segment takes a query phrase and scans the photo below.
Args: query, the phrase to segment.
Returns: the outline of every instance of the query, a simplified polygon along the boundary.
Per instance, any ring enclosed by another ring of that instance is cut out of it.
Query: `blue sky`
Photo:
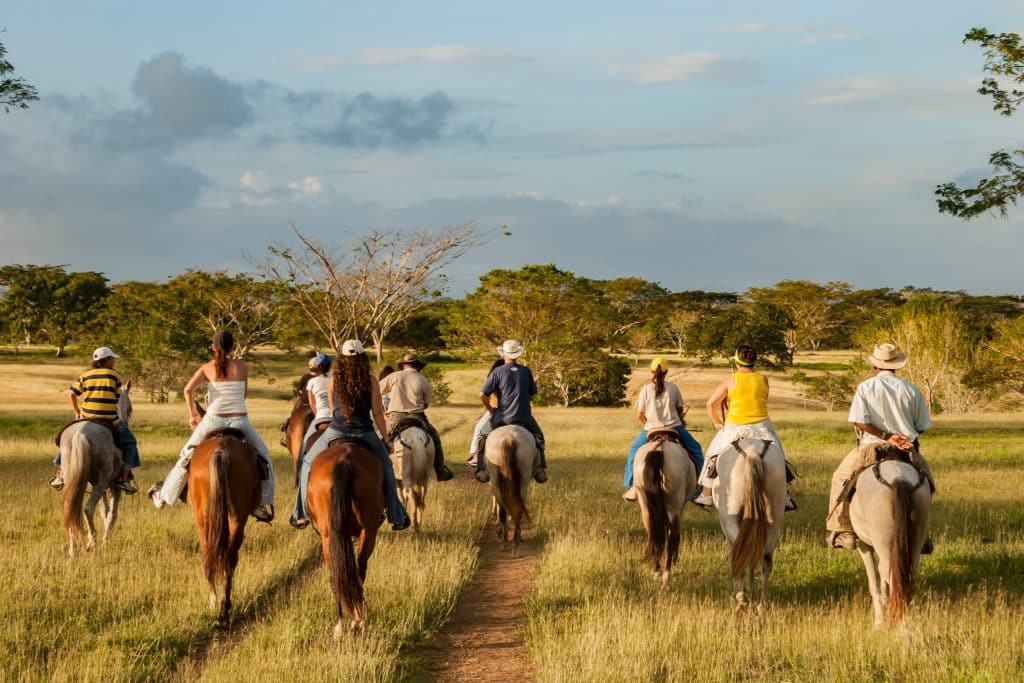
[[[983,57],[960,39],[974,25],[1004,32],[1024,28],[1024,3],[989,2],[821,3],[531,3],[303,3],[21,3],[0,9],[1,38],[18,73],[39,88],[42,99],[26,112],[0,113],[0,238],[6,263],[58,263],[105,272],[111,279],[161,279],[190,267],[249,269],[245,254],[258,257],[271,241],[290,241],[289,222],[326,242],[341,244],[372,228],[428,228],[474,220],[486,232],[507,224],[510,233],[473,252],[448,273],[453,295],[461,295],[488,269],[548,261],[594,278],[639,275],[674,289],[740,290],[785,279],[844,280],[861,287],[911,285],[976,292],[1021,292],[1024,217],[965,222],[938,215],[932,193],[936,183],[980,176],[990,151],[1021,146],[1021,118],[999,118],[976,92]]]

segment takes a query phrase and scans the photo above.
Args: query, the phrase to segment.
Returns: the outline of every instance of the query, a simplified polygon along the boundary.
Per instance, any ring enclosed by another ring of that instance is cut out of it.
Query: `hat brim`
[[[497,352],[504,357],[515,359],[519,357],[524,353],[525,349],[521,348],[515,352],[509,352],[503,349],[503,347],[496,347]]]
[[[879,369],[899,369],[906,365],[908,358],[906,354],[902,352],[898,352],[893,360],[887,361],[875,358],[874,356],[863,356],[864,360],[870,365]]]
[[[413,361],[398,361],[397,366],[401,368],[408,366],[413,367],[418,370],[423,368],[427,364],[423,361],[418,359]]]

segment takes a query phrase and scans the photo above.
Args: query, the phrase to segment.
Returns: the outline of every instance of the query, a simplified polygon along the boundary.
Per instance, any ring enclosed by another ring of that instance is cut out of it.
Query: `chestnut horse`
[[[217,608],[217,582],[223,582],[223,594],[217,626],[226,627],[230,624],[231,596],[234,571],[238,561],[238,553],[243,541],[245,527],[250,514],[260,504],[261,490],[261,476],[255,450],[237,429],[216,430],[196,447],[189,467],[188,500],[195,514],[203,557],[205,575],[210,585],[210,608]]]
[[[312,409],[303,394],[296,394],[290,414],[282,429],[281,445],[288,450],[293,459],[296,486],[298,484],[299,468],[303,447],[303,438],[314,417]]]
[[[351,617],[351,632],[357,636],[363,631],[367,618],[363,587],[369,558],[375,547],[378,530],[384,513],[382,467],[374,454],[358,442],[342,440],[334,442],[316,457],[311,465],[306,504],[312,520],[321,537],[323,557],[329,571],[329,580],[336,600],[338,620],[334,628],[334,638],[341,638],[344,632],[343,619],[345,612]],[[352,537],[359,535],[358,558],[353,548]]]

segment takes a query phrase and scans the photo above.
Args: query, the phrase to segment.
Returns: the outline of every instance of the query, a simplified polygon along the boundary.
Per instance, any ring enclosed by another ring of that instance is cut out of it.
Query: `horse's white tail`
[[[771,524],[771,512],[765,492],[765,475],[763,459],[756,454],[748,455],[737,443],[734,447],[739,456],[734,467],[734,475],[738,467],[743,484],[743,497],[738,528],[738,534],[731,548],[731,577],[735,580],[740,578],[749,570],[757,570],[763,563],[769,528]]]
[[[84,530],[82,522],[83,516],[83,503],[85,490],[88,483],[91,465],[88,458],[89,448],[87,436],[79,430],[69,437],[69,450],[62,458],[62,468],[65,482],[65,486],[62,500],[62,515],[64,527],[67,533],[80,537]]]

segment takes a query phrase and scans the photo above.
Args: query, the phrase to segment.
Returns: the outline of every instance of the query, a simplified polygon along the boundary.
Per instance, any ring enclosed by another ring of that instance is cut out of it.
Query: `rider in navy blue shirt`
[[[524,427],[534,435],[539,453],[539,468],[534,474],[534,479],[539,483],[547,482],[544,436],[532,414],[530,400],[538,392],[531,370],[515,361],[525,351],[519,341],[507,340],[498,349],[504,359],[504,364],[494,369],[488,376],[481,390],[480,395],[483,405],[491,414],[491,427],[495,428],[505,425],[518,425]],[[485,466],[485,459],[482,455],[477,458],[477,479],[482,482],[486,482],[490,479]],[[499,406],[496,410],[489,404],[489,396],[495,393],[499,395]]]

